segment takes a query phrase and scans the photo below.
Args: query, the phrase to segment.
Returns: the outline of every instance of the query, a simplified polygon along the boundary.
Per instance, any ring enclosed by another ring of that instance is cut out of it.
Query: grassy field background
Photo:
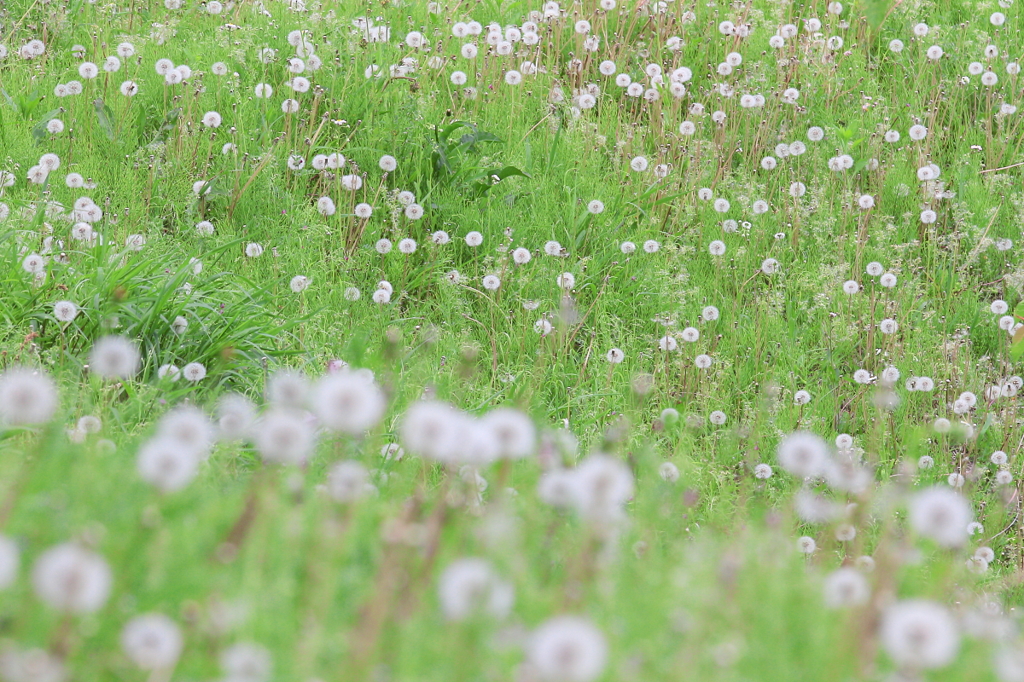
[[[6,0],[0,10],[0,176],[0,278],[0,364],[43,369],[59,386],[60,405],[48,423],[0,431],[0,531],[20,550],[19,574],[0,594],[0,676],[10,680],[396,680],[913,679],[926,668],[931,680],[1024,680],[1024,651],[1017,637],[1021,584],[1019,371],[1011,359],[1012,312],[1024,293],[1021,101],[1019,7],[1007,2],[796,3],[570,2],[373,2],[104,3]],[[371,371],[388,405],[382,418],[358,435],[325,434],[301,467],[266,463],[251,443],[217,442],[186,488],[164,494],[138,475],[135,459],[170,409],[192,404],[215,416],[217,400],[236,392],[263,404],[266,383],[286,369],[316,380],[339,362]],[[493,462],[380,454],[402,438],[402,414],[423,397],[443,400],[475,416],[506,405],[532,416],[538,433],[531,458]],[[108,599],[87,613],[64,613],[41,598],[32,567],[47,548],[69,541],[101,554],[114,577]],[[571,468],[598,452],[621,461],[633,488],[621,512],[597,520],[550,504],[538,490],[553,467]],[[928,598],[955,615],[959,655],[940,666],[899,659],[881,625],[893,602]],[[483,557],[516,592],[510,614],[452,622],[439,587],[446,567],[462,557]],[[561,613],[584,617],[602,632],[608,654],[596,674],[545,672],[529,633]],[[777,444],[796,430],[853,440],[836,455],[871,475],[862,486],[791,475],[776,459]],[[981,526],[949,549],[908,523],[907,500],[934,485],[960,493]],[[171,617],[185,637],[178,663],[141,671],[121,641],[126,622],[151,611]],[[142,352],[138,373],[107,381],[89,369],[94,342],[111,333],[132,339]],[[871,593],[852,608],[828,608],[829,578],[841,565],[862,570]],[[358,461],[373,492],[343,503],[331,497],[327,474],[341,461]],[[74,239],[72,211],[82,196],[101,209],[94,242]],[[159,378],[162,365],[204,367],[201,380]],[[172,85],[157,71],[163,58],[190,70]],[[29,179],[44,153],[60,161],[39,183]],[[342,154],[343,168],[314,169],[316,155]],[[453,25],[480,21],[482,34],[453,37]],[[70,323],[54,317],[58,300],[79,306]],[[127,42],[134,48],[112,72],[102,67]],[[621,73],[642,86],[637,97],[615,82]],[[423,216],[410,217],[403,191],[411,192]],[[537,25],[535,45],[522,40],[524,22]],[[28,41],[41,39],[46,51],[26,59]],[[95,433],[77,426],[87,414],[101,420]],[[979,547],[992,548],[992,561],[970,563]],[[386,303],[373,300],[382,280],[392,288]],[[814,538],[814,552],[798,552],[798,537]],[[56,92],[78,80],[80,95]],[[29,273],[31,253],[46,261]]]

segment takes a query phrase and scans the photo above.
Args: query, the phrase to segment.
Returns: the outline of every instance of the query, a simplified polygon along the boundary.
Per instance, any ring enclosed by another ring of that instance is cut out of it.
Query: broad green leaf
[[[102,99],[96,99],[93,104],[97,114],[99,125],[109,140],[112,141],[115,139],[114,115],[111,109],[104,103]]]
[[[463,135],[460,139],[460,144],[470,147],[474,146],[478,142],[503,142],[503,140],[495,135],[494,134],[482,131],[476,131]]]
[[[496,171],[490,171],[488,175],[499,178],[497,180],[503,180],[509,177],[516,176],[531,178],[531,176],[525,172],[514,166],[506,166]]]
[[[453,132],[462,127],[468,127],[475,130],[475,126],[473,124],[463,121],[456,121],[439,130],[435,129],[441,139],[447,139]]]
[[[163,122],[159,128],[153,142],[164,142],[171,131],[175,128],[177,120],[182,112],[180,107],[168,111]]]
[[[1015,361],[1019,360],[1024,354],[1024,326],[1015,332],[1012,338],[1010,350],[1009,354],[1011,359]]]

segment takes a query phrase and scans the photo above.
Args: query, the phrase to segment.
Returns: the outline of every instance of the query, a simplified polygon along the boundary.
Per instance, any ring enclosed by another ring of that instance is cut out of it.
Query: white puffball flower
[[[187,381],[195,383],[200,381],[206,377],[207,371],[204,365],[198,362],[192,362],[185,365],[181,370],[181,376],[187,380]]]
[[[111,591],[113,580],[109,565],[103,557],[92,551],[71,543],[65,543],[48,549],[36,559],[32,572],[32,585],[37,596],[49,606],[63,612],[84,614],[96,612],[106,603]]]
[[[532,255],[529,250],[523,247],[518,247],[512,253],[513,261],[519,265],[525,265],[532,259]]]
[[[463,558],[450,563],[441,574],[438,585],[439,600],[446,619],[453,621],[464,621],[480,613],[499,619],[505,618],[511,611],[514,599],[514,591],[510,583],[500,580],[487,560],[476,558]]]
[[[909,522],[915,532],[945,547],[960,547],[967,541],[967,528],[972,519],[971,506],[963,496],[951,489],[935,486],[918,492],[911,499],[909,505]]]
[[[942,668],[953,662],[959,650],[960,636],[956,622],[947,609],[938,603],[924,600],[909,600],[896,603],[886,609],[883,615],[880,630],[881,645],[898,666],[918,670]]]
[[[851,567],[843,567],[834,571],[825,579],[824,588],[824,597],[826,606],[830,608],[841,608],[861,606],[867,602],[870,596],[870,586],[861,571]]]
[[[670,462],[664,462],[659,467],[658,471],[661,478],[667,482],[674,483],[679,480],[680,473],[677,466]]]
[[[327,491],[331,498],[336,502],[343,504],[349,504],[358,501],[374,490],[369,478],[369,473],[362,463],[352,460],[347,460],[335,464],[328,473],[327,480]]]
[[[263,414],[255,426],[254,441],[255,448],[266,461],[280,464],[301,465],[307,461],[315,446],[316,435],[304,414],[287,408],[274,408]]]
[[[558,616],[545,622],[532,633],[526,647],[527,657],[542,682],[592,682],[602,675],[607,661],[608,649],[604,636],[590,621],[574,616]]]
[[[90,369],[101,377],[108,379],[121,379],[128,378],[136,374],[140,368],[141,356],[138,348],[135,343],[122,336],[111,335],[102,337],[95,342],[90,354]]]
[[[200,452],[196,449],[171,439],[158,437],[144,444],[137,456],[136,465],[140,478],[164,493],[172,493],[185,488],[197,475],[200,462]]]
[[[59,403],[59,398],[56,385],[48,374],[23,367],[13,367],[0,374],[0,423],[12,426],[27,426],[47,423],[53,418]]]
[[[521,459],[533,453],[536,447],[536,428],[529,416],[518,410],[511,408],[497,408],[490,411],[482,417],[479,424],[491,432],[498,447],[500,457],[515,459]]]
[[[241,642],[230,646],[221,653],[219,661],[227,682],[270,682],[272,670],[272,660],[270,652],[264,647],[253,643]]]
[[[783,439],[778,445],[776,454],[779,463],[786,471],[800,478],[808,478],[817,476],[823,473],[829,461],[828,446],[820,436],[809,432],[796,432]]]
[[[121,646],[127,657],[141,669],[152,671],[171,668],[179,659],[184,646],[184,639],[180,628],[170,617],[157,613],[151,613],[135,617],[126,624],[121,633]]]
[[[641,156],[635,156],[630,162],[630,166],[633,171],[638,172],[643,172],[647,170],[649,166],[649,162],[645,157]]]
[[[222,117],[217,111],[209,111],[204,114],[201,120],[202,125],[208,128],[219,128],[222,122]]]
[[[377,424],[383,416],[386,408],[386,401],[383,391],[371,381],[367,381],[356,372],[347,371],[326,375],[314,386],[311,403],[315,413],[325,427],[331,430],[351,435],[360,435]]]

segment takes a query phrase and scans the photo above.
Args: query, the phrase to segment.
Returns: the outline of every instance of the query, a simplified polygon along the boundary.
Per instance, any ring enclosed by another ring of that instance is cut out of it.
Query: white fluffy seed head
[[[266,398],[273,406],[294,409],[304,408],[310,398],[310,383],[306,376],[300,372],[288,370],[278,370],[271,375],[266,384]]]
[[[589,620],[573,616],[558,616],[547,621],[535,630],[527,644],[527,657],[543,682],[592,682],[601,676],[606,664],[608,649],[604,636]]]
[[[475,615],[486,615],[500,620],[510,613],[514,598],[514,592],[510,584],[499,579],[488,561],[477,558],[463,558],[450,563],[441,574],[438,585],[438,593],[443,613],[448,620],[461,621],[468,619]]]
[[[173,409],[165,414],[158,423],[157,432],[158,437],[172,442],[184,448],[205,454],[212,445],[215,437],[215,431],[213,425],[205,413],[196,407],[182,406]]]
[[[659,467],[658,471],[661,478],[667,482],[672,483],[678,481],[680,474],[677,466],[670,462],[664,462]]]
[[[44,603],[57,610],[69,613],[83,614],[96,612],[106,603],[111,591],[113,580],[111,571],[105,559],[96,553],[71,543],[65,543],[48,549],[36,559],[32,572],[32,583],[35,593]]]
[[[285,408],[273,408],[262,416],[254,426],[254,443],[257,450],[264,459],[269,462],[290,465],[300,465],[305,463],[312,453],[316,439],[312,426],[303,413]]]
[[[870,596],[870,587],[862,572],[852,567],[842,567],[831,573],[826,579],[824,585],[824,599],[827,606],[831,608],[843,608],[860,606],[866,603]]]
[[[824,473],[828,460],[829,455],[827,445],[823,439],[815,434],[808,432],[796,432],[783,439],[779,444],[777,450],[777,458],[780,465],[788,472],[801,478],[815,477]]]
[[[141,360],[140,352],[135,343],[122,336],[106,336],[97,340],[92,349],[90,356],[90,367],[93,372],[106,379],[122,379],[132,377],[138,372]]]
[[[136,462],[138,473],[142,479],[164,493],[176,492],[187,486],[197,476],[200,459],[199,452],[171,439],[158,437],[146,443],[139,451]]]
[[[206,377],[207,371],[204,365],[198,362],[192,362],[187,364],[182,368],[181,373],[182,377],[187,380],[194,383],[200,381]]]
[[[917,534],[931,540],[944,547],[960,547],[966,542],[968,535],[968,526],[972,520],[972,513],[970,505],[961,494],[949,488],[935,486],[916,493],[911,499],[909,505],[909,524]]]
[[[943,605],[923,600],[909,600],[895,603],[884,611],[880,631],[880,638],[883,647],[897,665],[908,669],[921,670],[940,668],[952,662],[959,650],[960,636],[955,620]]]
[[[459,446],[459,415],[456,410],[447,404],[435,401],[421,401],[412,405],[401,418],[399,429],[400,436],[406,450],[433,460],[446,461],[450,459]]]
[[[634,483],[632,472],[620,459],[600,453],[590,455],[579,464],[573,474],[575,495],[573,503],[580,515],[597,527],[607,527],[619,521],[623,512],[623,506],[633,497]]]
[[[532,420],[524,412],[511,408],[497,408],[490,411],[481,418],[480,422],[482,426],[490,430],[498,445],[500,457],[512,459],[524,458],[532,454],[536,447],[536,430]]]
[[[225,440],[239,440],[248,436],[257,416],[255,405],[247,398],[238,394],[228,394],[220,399],[217,406],[218,425],[218,436]]]
[[[343,504],[347,504],[355,502],[367,495],[374,487],[370,484],[369,473],[364,465],[354,460],[347,460],[335,464],[328,473],[327,482],[327,492],[333,500]]]
[[[311,402],[316,416],[325,427],[331,430],[351,435],[360,435],[377,424],[383,416],[386,406],[386,401],[382,390],[356,372],[343,371],[326,375],[317,382],[313,389]]]
[[[126,656],[142,670],[151,670],[170,669],[178,660],[184,647],[184,639],[180,628],[172,619],[160,613],[151,613],[135,617],[126,624],[121,633],[121,646]]]
[[[270,653],[265,647],[247,642],[239,642],[223,650],[220,656],[220,665],[225,675],[226,679],[232,682],[267,682],[271,681],[272,665],[272,658]]]
[[[46,373],[22,367],[16,367],[0,373],[0,424],[11,426],[29,426],[47,423],[52,419],[59,403],[59,398],[56,385]]]

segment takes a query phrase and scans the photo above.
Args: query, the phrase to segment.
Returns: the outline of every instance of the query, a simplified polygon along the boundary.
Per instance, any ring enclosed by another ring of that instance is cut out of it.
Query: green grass
[[[998,114],[1003,103],[1020,106],[1020,79],[1005,64],[1021,58],[1019,8],[998,29],[988,19],[996,4],[851,2],[837,18],[823,4],[670,2],[658,17],[627,0],[610,14],[591,0],[572,5],[568,20],[542,25],[542,44],[498,57],[481,37],[452,38],[451,23],[472,20],[521,25],[540,3],[243,3],[213,17],[193,2],[170,12],[159,2],[0,3],[0,170],[15,184],[0,189],[0,366],[44,367],[60,384],[60,410],[46,428],[0,431],[0,530],[23,550],[20,578],[0,596],[0,637],[10,646],[49,649],[77,680],[145,680],[119,643],[123,624],[140,613],[159,611],[179,622],[186,646],[172,679],[219,679],[218,656],[228,645],[256,641],[272,653],[275,680],[510,680],[528,630],[561,613],[586,614],[610,646],[603,680],[875,680],[896,669],[876,641],[877,614],[896,597],[922,596],[952,605],[959,614],[996,601],[1005,613],[1021,606],[1020,424],[1015,396],[987,400],[985,390],[1018,372],[990,303],[1024,297],[1021,114]],[[336,358],[373,371],[389,410],[376,428],[359,438],[324,437],[308,466],[266,465],[250,445],[219,444],[186,489],[164,496],[140,479],[134,467],[137,450],[171,406],[190,402],[213,410],[218,397],[237,391],[261,403],[265,379],[283,366],[317,377]],[[478,471],[488,487],[480,494],[468,473],[409,455],[384,462],[380,448],[397,440],[401,414],[426,391],[477,416],[503,404],[528,412],[543,433],[541,448],[571,464],[602,450],[624,461],[636,480],[625,523],[602,541],[581,517],[543,504],[536,458]],[[856,503],[858,536],[853,543],[834,540],[834,524],[805,523],[793,507],[801,483],[777,466],[775,448],[782,435],[812,430],[827,440],[849,433],[874,483],[860,496],[809,486],[840,503]],[[73,540],[96,549],[111,564],[114,592],[101,611],[71,618],[43,605],[31,587],[31,563],[49,546]],[[437,596],[439,574],[459,556],[485,556],[516,589],[515,607],[504,622],[446,623]],[[967,476],[963,491],[984,529],[959,551],[941,550],[909,531],[903,501],[912,490]],[[868,606],[829,611],[822,602],[822,579],[840,565],[874,554],[880,567],[869,577],[874,596]],[[92,342],[110,332],[136,339],[144,355],[140,373],[122,383],[104,382],[86,367]],[[597,64],[609,59],[647,89],[644,66],[694,70],[685,96],[630,98]],[[337,460],[358,459],[379,493],[349,506],[333,502],[321,488]],[[293,93],[284,61],[293,29],[307,30],[322,64],[306,93]],[[967,639],[956,661],[928,679],[993,680],[992,643]],[[64,214],[83,195],[103,209],[95,247],[72,239]],[[80,78],[72,45],[84,45],[85,59],[100,65],[125,40],[137,48],[119,71]],[[877,387],[856,384],[852,373],[896,367],[898,407],[880,410]],[[311,158],[339,152],[363,187],[350,193]],[[209,372],[196,384],[157,379],[157,367],[201,362]],[[154,65],[162,57],[192,69],[185,83],[165,86]],[[82,415],[98,415],[101,432],[73,444],[66,433]],[[61,158],[44,184],[27,184],[27,172],[47,152]],[[595,109],[572,111],[572,89],[590,83],[600,87]],[[997,559],[977,576],[963,566],[977,546],[991,546]],[[387,43],[361,40],[353,19],[392,27]],[[664,353],[658,339],[695,326],[701,338]],[[41,283],[21,267],[53,237]],[[587,18],[600,38],[597,52],[585,51],[573,21]],[[764,169],[777,144],[802,140],[808,149]],[[998,486],[990,455],[1004,449],[1013,483]],[[799,36],[775,50],[767,42],[783,23],[801,26]],[[408,220],[397,192],[408,189],[425,210],[421,220]],[[53,303],[70,299],[82,309],[72,324],[53,318]],[[509,86],[503,75],[528,59],[542,71]],[[722,37],[719,21],[747,19],[749,38]],[[935,418],[971,424],[970,437],[932,429]],[[951,404],[964,390],[978,394],[969,414],[954,415]],[[568,428],[579,448],[565,453],[545,443]],[[892,289],[864,271],[876,260],[898,280]],[[967,66],[977,60],[999,76],[989,88]],[[391,78],[387,68],[416,53],[416,70]],[[15,52],[34,37],[47,51],[32,61]],[[796,552],[796,537],[814,537],[818,550],[805,558]],[[715,69],[731,51],[744,56],[730,76]],[[931,393],[905,389],[913,375],[935,380]],[[698,189],[731,202],[725,214],[698,197]],[[421,30],[431,49],[415,51],[401,41]],[[81,95],[58,98],[53,88],[82,80]],[[471,100],[449,77],[457,69],[479,96]],[[246,527],[236,556],[222,547],[240,525]],[[458,55],[463,42],[477,42],[481,54],[471,62]],[[394,287],[388,304],[370,300],[386,279]],[[71,190],[63,179],[73,171],[95,185]],[[763,108],[741,108],[741,95],[764,94]],[[841,153],[855,168],[836,173],[826,163]],[[942,174],[930,184],[916,170],[936,163]],[[658,466],[672,461],[679,481],[662,481]],[[324,217],[315,203],[330,195],[338,212]],[[205,111],[219,111],[224,123],[203,128]],[[822,20],[820,41],[798,19]],[[129,77],[140,87],[133,98],[117,92]],[[782,90],[799,88],[797,105],[781,103]],[[399,166],[384,174],[377,160],[388,153]],[[629,164],[643,154],[652,168],[639,174]],[[557,278],[569,271],[576,286],[562,293]],[[774,275],[759,272],[766,257],[781,263]],[[530,263],[512,262],[514,248],[527,247]],[[946,54],[936,64],[924,52],[934,43]],[[765,462],[776,468],[767,481],[752,469]],[[128,235],[145,235],[145,247],[131,252]],[[257,83],[271,83],[270,99],[255,98]],[[306,291],[289,289],[292,277],[309,277]],[[878,323],[896,319],[897,334],[880,333]],[[810,125],[825,129],[821,143],[806,138]],[[533,327],[543,317],[555,326],[543,337]],[[382,237],[396,246],[382,256],[373,247]],[[396,247],[412,237],[418,249],[405,256]],[[662,409],[679,410],[678,424],[661,420]],[[287,96],[300,102],[294,115],[280,109]],[[546,241],[564,247],[564,256],[545,255]],[[621,365],[605,360],[610,348],[625,352]],[[265,46],[279,51],[267,64],[256,57]],[[369,220],[355,218],[361,202],[373,207]],[[713,256],[707,246],[720,238],[727,253]],[[933,27],[925,39],[911,29],[920,21]],[[684,119],[696,123],[692,137],[678,133]],[[694,366],[699,353],[714,358],[707,370]],[[49,134],[45,123],[60,119],[65,131]],[[723,426],[709,424],[712,410],[727,415]],[[481,284],[485,275],[500,276],[500,289]],[[188,320],[182,334],[170,330],[176,316]],[[886,48],[895,37],[907,44],[900,54]],[[434,244],[430,234],[444,230],[450,243]],[[586,205],[595,198],[605,210],[595,216]],[[679,35],[685,46],[672,52],[667,41]]]

